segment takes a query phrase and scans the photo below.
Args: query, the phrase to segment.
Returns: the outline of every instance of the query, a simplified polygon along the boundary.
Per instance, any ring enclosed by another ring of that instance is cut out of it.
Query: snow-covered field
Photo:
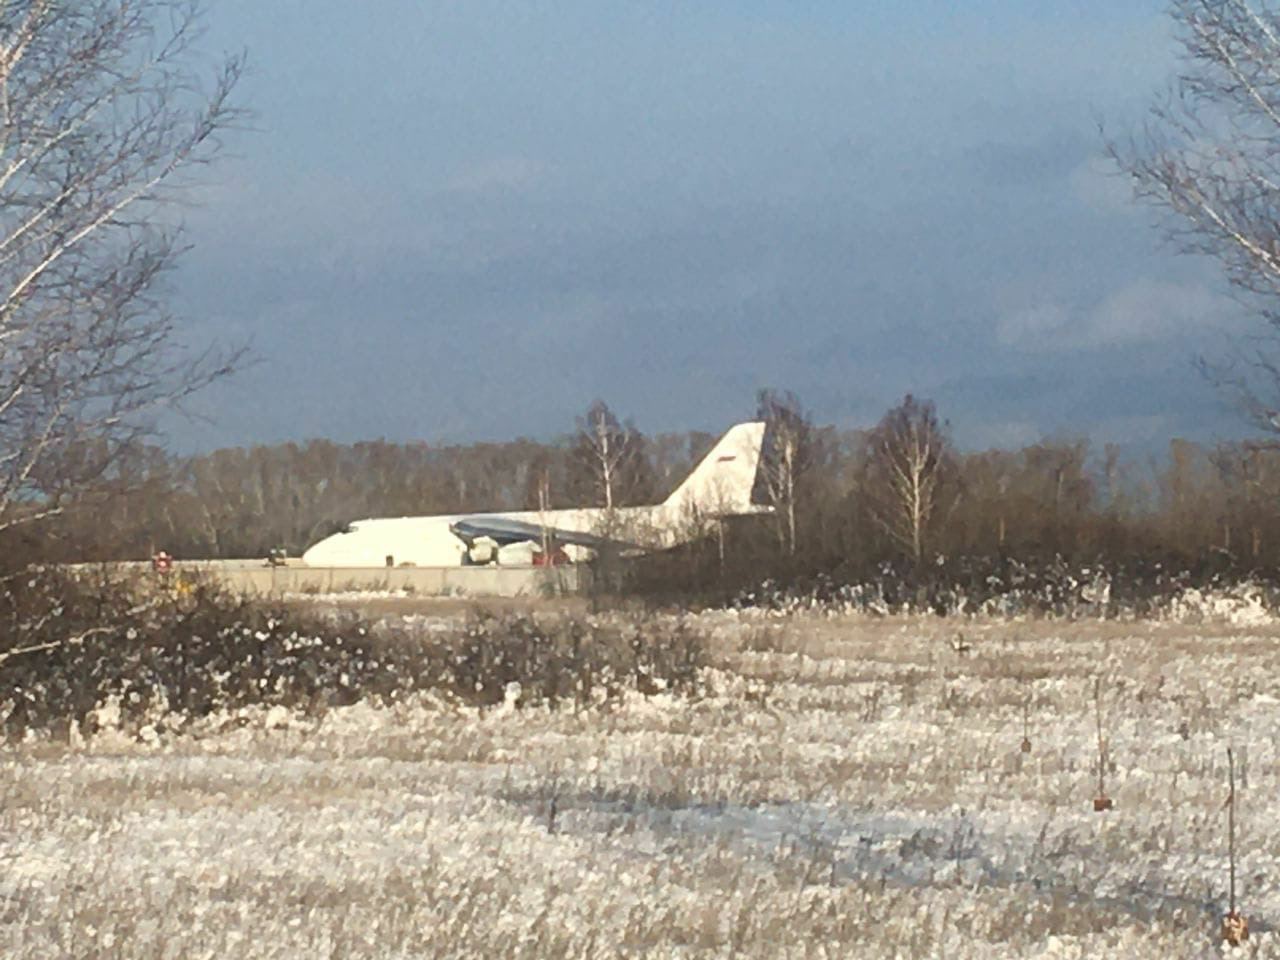
[[[1215,941],[1226,888],[1226,746],[1234,745],[1240,769],[1240,902],[1253,934],[1238,956],[1280,956],[1280,804],[1280,627],[1266,624],[971,622],[918,618],[785,618],[774,621],[721,612],[698,618],[714,638],[704,697],[638,696],[614,710],[464,709],[429,699],[380,710],[359,703],[312,719],[273,710],[196,735],[146,745],[108,732],[81,745],[35,743],[0,750],[0,956],[11,960],[65,957],[488,957],[1204,957],[1225,952]],[[1111,761],[1105,784],[1116,808],[1097,814],[1096,678]]]

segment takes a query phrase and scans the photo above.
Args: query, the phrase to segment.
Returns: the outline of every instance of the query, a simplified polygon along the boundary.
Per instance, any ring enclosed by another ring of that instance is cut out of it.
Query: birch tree
[[[909,393],[901,404],[886,413],[869,438],[867,472],[864,487],[872,517],[895,545],[917,563],[923,558],[928,536],[936,520],[943,489],[955,470],[955,462],[950,443],[930,401],[918,401]]]
[[[796,507],[797,503],[797,485],[812,464],[815,433],[812,422],[804,411],[798,398],[793,392],[764,389],[759,392],[757,399],[757,419],[766,422],[766,437],[761,459],[759,476],[766,502],[775,510],[779,543],[788,554],[794,555],[797,547]]]
[[[64,499],[101,477],[133,442],[154,430],[157,413],[234,369],[239,351],[188,353],[178,346],[174,318],[165,308],[159,282],[182,252],[172,208],[192,182],[189,173],[219,154],[220,135],[239,115],[231,98],[243,64],[237,55],[225,60],[205,78],[193,66],[192,44],[202,16],[198,0],[9,0],[0,3],[0,530],[61,513]]]
[[[1167,221],[1170,236],[1183,250],[1216,259],[1230,282],[1258,312],[1263,329],[1201,365],[1206,373],[1236,398],[1254,425],[1270,433],[1280,432],[1280,234],[1280,44],[1280,16],[1270,0],[1173,0],[1171,10],[1182,64],[1170,91],[1152,106],[1147,124],[1126,144],[1109,143],[1110,153],[1130,178],[1138,197],[1172,214]]]
[[[572,452],[572,459],[588,479],[592,496],[598,504],[611,511],[628,497],[636,483],[637,476],[643,461],[643,441],[638,431],[630,424],[622,424],[604,401],[596,400],[578,421]]]

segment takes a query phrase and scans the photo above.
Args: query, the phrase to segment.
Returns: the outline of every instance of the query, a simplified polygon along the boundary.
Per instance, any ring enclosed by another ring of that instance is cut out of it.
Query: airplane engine
[[[490,537],[480,537],[473,541],[467,551],[467,562],[474,565],[484,565],[496,562],[498,558],[498,543]]]

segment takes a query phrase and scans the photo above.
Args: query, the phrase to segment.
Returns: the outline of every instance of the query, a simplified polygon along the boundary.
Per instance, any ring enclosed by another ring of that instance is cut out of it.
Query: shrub
[[[482,706],[500,703],[592,706],[609,705],[627,692],[696,694],[704,655],[704,639],[677,619],[599,620],[477,615],[453,629],[426,633],[407,627],[389,629],[357,618],[237,598],[206,582],[177,581],[166,585],[45,569],[29,571],[4,583],[0,598],[0,729],[9,738],[73,724],[90,731],[99,707],[109,702],[118,706],[120,726],[135,729],[150,721],[160,732],[221,710],[264,705],[312,711],[365,699],[389,703],[414,692],[434,690],[465,704]]]
[[[846,583],[825,575],[785,583],[771,580],[737,594],[730,606],[778,612],[932,613],[939,615],[975,614],[995,616],[1142,618],[1190,620],[1247,617],[1280,611],[1280,585],[1274,574],[1257,571],[1246,574],[1219,567],[1211,560],[1188,566],[1156,558],[1126,563],[1071,563],[1059,557],[1026,563],[1010,557],[961,557],[920,565],[883,563],[874,575]]]

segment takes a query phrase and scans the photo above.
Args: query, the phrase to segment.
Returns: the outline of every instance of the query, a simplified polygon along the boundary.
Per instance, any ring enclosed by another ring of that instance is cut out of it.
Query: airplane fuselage
[[[585,508],[366,519],[352,522],[344,532],[327,537],[305,552],[302,559],[307,565],[324,567],[447,566],[500,559],[503,548],[514,555],[522,545],[526,558],[543,542],[564,545],[579,557],[598,549],[658,549],[704,534],[709,518],[761,512],[751,499],[764,439],[765,423],[751,422],[733,426],[664,502],[654,505],[611,509]]]
[[[365,567],[410,564],[416,566],[452,566],[466,563],[469,547],[450,530],[456,521],[513,520],[554,529],[608,535],[653,548],[669,547],[679,539],[678,534],[684,522],[665,505],[608,509],[599,508],[448,515],[437,516],[364,519],[351,524],[346,532],[329,537],[309,549],[302,558],[310,566],[341,567]]]

